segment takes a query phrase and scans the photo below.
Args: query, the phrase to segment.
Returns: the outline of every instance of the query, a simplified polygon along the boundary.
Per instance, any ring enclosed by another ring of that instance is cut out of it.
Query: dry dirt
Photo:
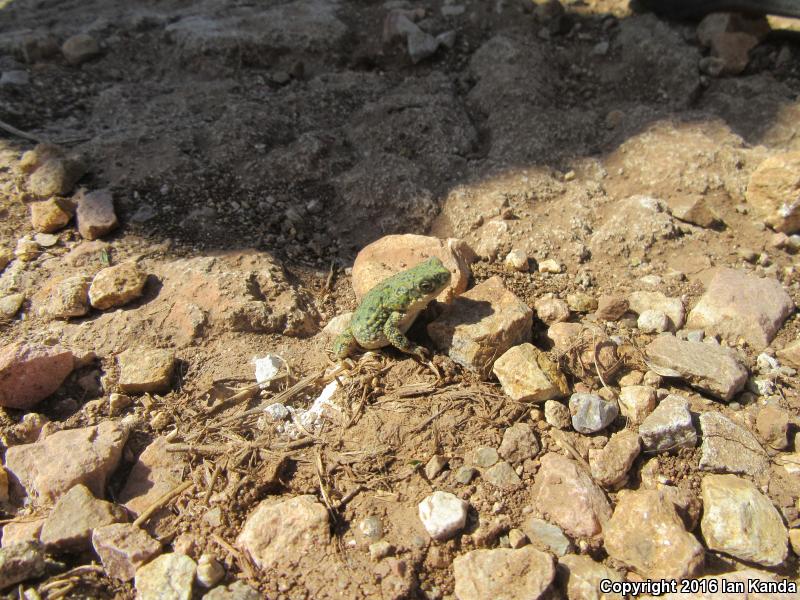
[[[754,50],[747,71],[736,77],[707,78],[696,67],[705,52],[694,38],[695,24],[663,22],[615,0],[566,3],[570,28],[547,39],[526,3],[506,0],[465,2],[464,15],[443,18],[439,0],[422,3],[310,0],[305,13],[280,19],[258,16],[287,3],[232,1],[13,0],[0,9],[0,70],[23,68],[31,74],[28,86],[0,86],[0,119],[83,154],[90,169],[81,186],[112,188],[122,227],[106,240],[112,263],[134,258],[149,272],[168,276],[173,260],[254,248],[277,259],[319,312],[319,325],[356,305],[347,270],[359,248],[387,233],[408,232],[461,237],[476,246],[492,235],[485,222],[506,212],[499,256],[517,246],[537,261],[552,257],[565,265],[564,274],[508,273],[500,262],[482,261],[473,266],[475,284],[496,273],[528,304],[546,292],[626,293],[640,288],[644,275],[662,275],[661,292],[695,303],[710,266],[742,266],[741,248],[768,254],[772,272],[800,305],[800,273],[787,271],[797,257],[770,246],[771,233],[741,207],[749,174],[770,152],[800,148],[800,47],[790,39],[769,39]],[[499,513],[518,524],[529,501],[529,491],[501,492],[478,480],[464,487],[448,477],[429,483],[421,469],[434,453],[451,457],[451,473],[476,446],[498,446],[508,425],[531,418],[534,407],[511,402],[496,383],[479,382],[444,356],[436,356],[444,381],[401,354],[388,350],[364,365],[348,389],[348,421],[323,432],[314,447],[282,452],[252,450],[247,440],[271,443],[250,419],[235,420],[226,433],[203,428],[203,442],[221,450],[187,457],[198,490],[176,502],[162,540],[193,539],[197,554],[206,548],[225,560],[230,580],[247,577],[247,569],[214,538],[233,541],[249,509],[268,495],[324,494],[331,500],[334,541],[308,570],[258,574],[249,580],[270,598],[380,598],[392,596],[371,560],[356,524],[377,514],[409,570],[403,580],[412,598],[442,598],[453,594],[451,558],[475,546],[470,536],[432,545],[416,516],[417,503],[435,488],[450,490],[471,502],[467,535]],[[227,330],[185,341],[160,330],[159,277],[152,277],[144,298],[122,310],[65,323],[46,322],[31,311],[0,328],[0,342],[57,340],[97,353],[100,361],[77,372],[36,410],[65,428],[109,418],[106,407],[91,413],[84,405],[113,391],[116,352],[139,343],[176,348],[181,364],[172,393],[138,402],[130,411],[166,410],[170,424],[158,432],[143,417],[109,492],[117,493],[136,455],[154,437],[175,428],[185,440],[209,423],[205,412],[216,398],[253,381],[251,357],[273,352],[288,360],[295,380],[328,366],[324,334],[296,337]],[[714,230],[683,223],[639,223],[635,215],[613,223],[622,198],[642,194],[668,201],[687,195],[702,195],[725,223]],[[413,66],[401,44],[382,44],[383,20],[391,6],[423,7],[427,16],[419,25],[435,34],[454,29],[456,44]],[[12,163],[34,143],[6,134],[2,139],[0,244],[9,249],[33,229]],[[70,226],[44,261],[18,275],[17,286],[31,296],[51,278],[99,268],[99,260],[74,267],[62,258],[80,237]],[[29,50],[85,30],[102,42],[102,55],[77,67]],[[234,489],[217,528],[203,520],[208,473],[223,461],[228,443],[236,448],[214,489]],[[657,459],[676,485],[697,489],[696,452]],[[74,597],[133,598],[132,588],[100,576],[83,580]],[[797,381],[786,383],[784,408],[800,416]],[[796,313],[772,345],[778,349],[800,332]],[[101,377],[106,389],[88,390],[77,381],[89,372]],[[1,420],[8,437],[22,415],[8,409]],[[574,434],[571,442],[583,453],[598,440]],[[776,483],[769,494],[780,505],[791,492]],[[543,323],[536,322],[534,343],[546,348]],[[719,571],[730,559],[710,557],[708,572]],[[711,403],[683,388],[695,407]],[[419,394],[407,395],[409,384],[427,384]],[[542,446],[557,447],[541,427]],[[535,474],[536,460],[522,478],[529,484]],[[797,520],[797,510],[784,506],[788,521]],[[650,457],[643,455],[632,468],[635,474]],[[608,561],[600,549],[591,551],[595,560]],[[424,343],[424,327],[411,330]],[[797,575],[796,563],[781,572]],[[591,237],[606,226],[609,236]]]

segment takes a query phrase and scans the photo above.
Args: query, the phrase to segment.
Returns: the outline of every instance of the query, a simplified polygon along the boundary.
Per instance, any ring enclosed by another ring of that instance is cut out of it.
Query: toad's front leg
[[[342,360],[353,354],[358,349],[359,345],[349,326],[335,339],[332,349],[335,360]]]
[[[398,312],[392,312],[384,324],[383,332],[390,344],[405,353],[415,355],[422,361],[427,360],[426,350],[422,347],[409,340],[401,330],[400,325],[404,315]]]

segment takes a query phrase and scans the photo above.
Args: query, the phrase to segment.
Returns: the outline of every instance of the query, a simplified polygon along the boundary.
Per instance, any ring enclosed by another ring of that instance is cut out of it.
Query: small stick
[[[225,409],[235,405],[241,402],[247,401],[253,397],[256,393],[261,384],[257,383],[246,387],[212,407],[206,412],[206,416],[212,416]]]
[[[269,449],[278,449],[288,451],[300,449],[313,445],[317,440],[311,437],[306,437],[294,441],[276,445]]]
[[[208,488],[203,498],[202,503],[208,505],[211,495],[212,495],[214,486],[221,473],[223,467],[223,463],[227,464],[227,458],[217,463],[209,481]]]
[[[172,499],[186,490],[195,483],[191,481],[187,481],[174,488],[160,497],[143,512],[139,516],[133,523],[133,527],[139,527],[155,512],[162,507]]]
[[[186,452],[213,456],[228,452],[232,449],[227,446],[203,445],[181,444],[171,444],[166,446],[166,451],[172,453]]]
[[[212,533],[211,536],[214,541],[231,555],[236,561],[247,579],[253,580],[255,576],[249,561],[241,552],[229,544],[229,543],[216,533]]]
[[[35,135],[21,130],[16,128],[11,125],[4,122],[0,120],[0,128],[13,135],[39,143],[43,143],[47,141],[46,140]]]
[[[341,510],[344,506],[358,494],[363,491],[363,487],[360,484],[350,491],[339,501],[335,507],[337,511]]]

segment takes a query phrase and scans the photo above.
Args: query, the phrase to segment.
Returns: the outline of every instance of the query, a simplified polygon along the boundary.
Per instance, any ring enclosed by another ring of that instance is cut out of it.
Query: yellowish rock
[[[547,400],[564,396],[569,393],[568,385],[564,376],[556,364],[551,361],[547,355],[529,343],[524,343],[513,347],[503,354],[494,364],[493,371],[500,382],[505,393],[511,398],[517,401],[534,402],[542,402]]]

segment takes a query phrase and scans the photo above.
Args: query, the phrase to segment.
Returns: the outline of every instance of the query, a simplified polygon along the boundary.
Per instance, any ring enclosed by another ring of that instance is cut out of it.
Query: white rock
[[[255,367],[255,376],[256,380],[262,387],[266,387],[280,372],[281,368],[285,365],[285,361],[279,356],[272,354],[268,354],[263,357],[254,357],[252,361]]]
[[[464,528],[467,516],[468,503],[449,492],[437,491],[424,499],[418,506],[419,516],[426,530],[433,539],[440,541],[450,539]]]
[[[637,322],[637,327],[642,331],[646,333],[660,333],[671,330],[671,322],[668,316],[663,312],[656,310],[644,310],[639,316]]]

